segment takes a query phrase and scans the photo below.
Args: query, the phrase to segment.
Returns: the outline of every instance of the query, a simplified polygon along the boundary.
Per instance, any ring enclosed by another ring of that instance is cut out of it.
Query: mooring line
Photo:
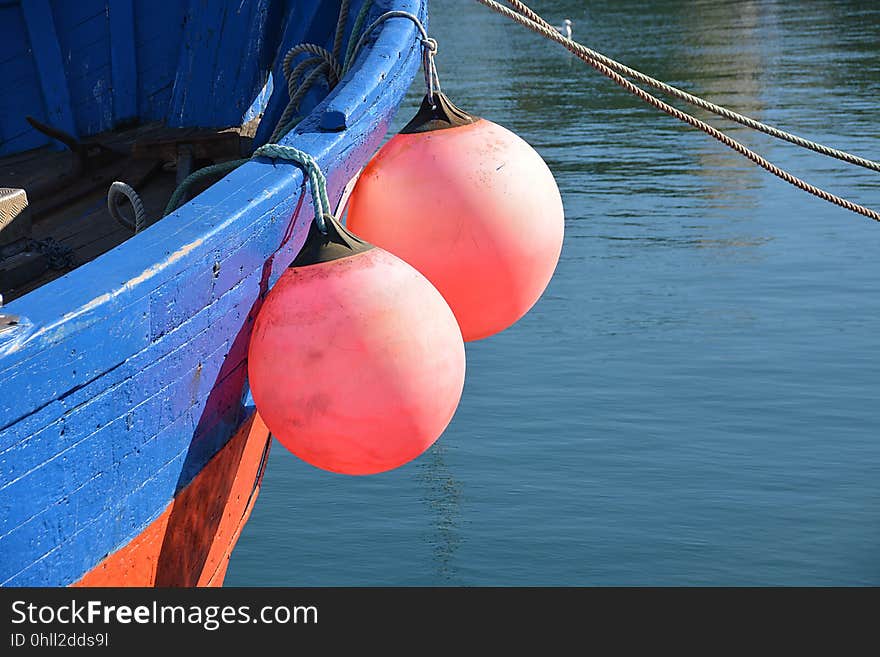
[[[876,221],[880,223],[880,213],[815,186],[791,174],[704,121],[672,106],[639,87],[619,73],[614,68],[627,72],[637,79],[704,108],[753,128],[811,150],[867,168],[880,171],[880,163],[869,160],[801,138],[736,113],[665,84],[606,57],[564,36],[520,0],[506,0],[514,9],[510,9],[493,0],[476,0],[481,4],[533,31],[564,46],[579,58],[628,91],[645,102],[679,120],[699,129],[784,181],[819,198]]]

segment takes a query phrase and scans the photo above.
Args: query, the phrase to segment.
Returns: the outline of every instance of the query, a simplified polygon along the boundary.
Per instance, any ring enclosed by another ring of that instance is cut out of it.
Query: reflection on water
[[[433,517],[425,542],[433,548],[432,564],[434,569],[432,578],[436,583],[450,584],[459,583],[453,559],[461,542],[459,508],[461,493],[461,485],[454,477],[445,463],[443,445],[439,444],[415,464],[419,471],[418,476],[424,492],[422,500],[428,514]]]
[[[419,461],[394,473],[366,479],[335,477],[310,468],[278,449],[272,452],[262,495],[230,565],[227,583],[316,585],[359,584],[880,584],[877,550],[880,539],[880,375],[880,295],[877,290],[880,226],[787,186],[704,135],[642,104],[573,57],[468,0],[432,0],[432,32],[440,42],[438,61],[445,91],[463,108],[506,125],[535,145],[556,175],[566,208],[566,240],[557,272],[542,300],[516,328],[468,347],[468,376],[461,407],[441,443]],[[777,2],[535,0],[536,7],[553,23],[572,18],[575,37],[631,66],[766,122],[874,159],[880,157],[880,4],[849,1]],[[872,207],[880,207],[880,175],[820,157],[697,110],[697,114],[796,175]],[[396,124],[401,127],[418,105],[418,83]]]

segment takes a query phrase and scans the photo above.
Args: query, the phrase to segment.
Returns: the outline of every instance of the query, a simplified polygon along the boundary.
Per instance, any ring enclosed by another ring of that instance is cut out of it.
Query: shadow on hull
[[[222,585],[231,553],[257,498],[270,446],[269,432],[258,415],[253,412],[236,434],[143,532],[122,548],[108,556],[73,586],[185,587]]]

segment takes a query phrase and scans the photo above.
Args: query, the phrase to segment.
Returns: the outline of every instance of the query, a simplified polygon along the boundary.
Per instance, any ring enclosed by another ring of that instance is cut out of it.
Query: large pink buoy
[[[426,100],[415,119],[379,151],[362,173],[349,201],[347,228],[368,241],[399,256],[424,274],[444,296],[455,314],[465,340],[477,340],[503,330],[521,318],[539,298],[551,278],[559,258],[563,239],[564,217],[560,192],[547,165],[529,144],[502,126],[471,116],[454,107],[443,94],[436,94],[434,107]]]
[[[424,452],[440,435],[451,420],[461,396],[465,370],[464,346],[456,320],[442,296],[421,274],[400,259],[356,238],[328,216],[326,236],[313,224],[305,246],[266,297],[253,328],[248,357],[249,381],[256,406],[269,429],[287,449],[312,465],[330,471],[354,475],[373,474],[401,466]]]

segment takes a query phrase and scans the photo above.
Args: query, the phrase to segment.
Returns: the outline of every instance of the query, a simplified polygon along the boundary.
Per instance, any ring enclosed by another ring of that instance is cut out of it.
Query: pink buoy
[[[457,322],[443,298],[421,274],[400,259],[353,236],[328,216],[326,236],[313,224],[306,245],[267,296],[254,325],[249,350],[248,371],[253,397],[265,424],[286,448],[312,465],[333,472],[357,475],[378,473],[401,466],[423,453],[441,435],[453,416],[462,392],[465,370],[465,350]]]
[[[560,255],[564,229],[564,214],[559,190],[547,165],[529,144],[500,125],[471,116],[454,107],[443,94],[435,94],[436,108],[426,101],[410,125],[384,145],[362,173],[349,201],[347,225],[352,232],[402,258],[426,276],[442,294],[455,314],[466,342],[487,337],[512,325],[534,305],[550,281]]]

